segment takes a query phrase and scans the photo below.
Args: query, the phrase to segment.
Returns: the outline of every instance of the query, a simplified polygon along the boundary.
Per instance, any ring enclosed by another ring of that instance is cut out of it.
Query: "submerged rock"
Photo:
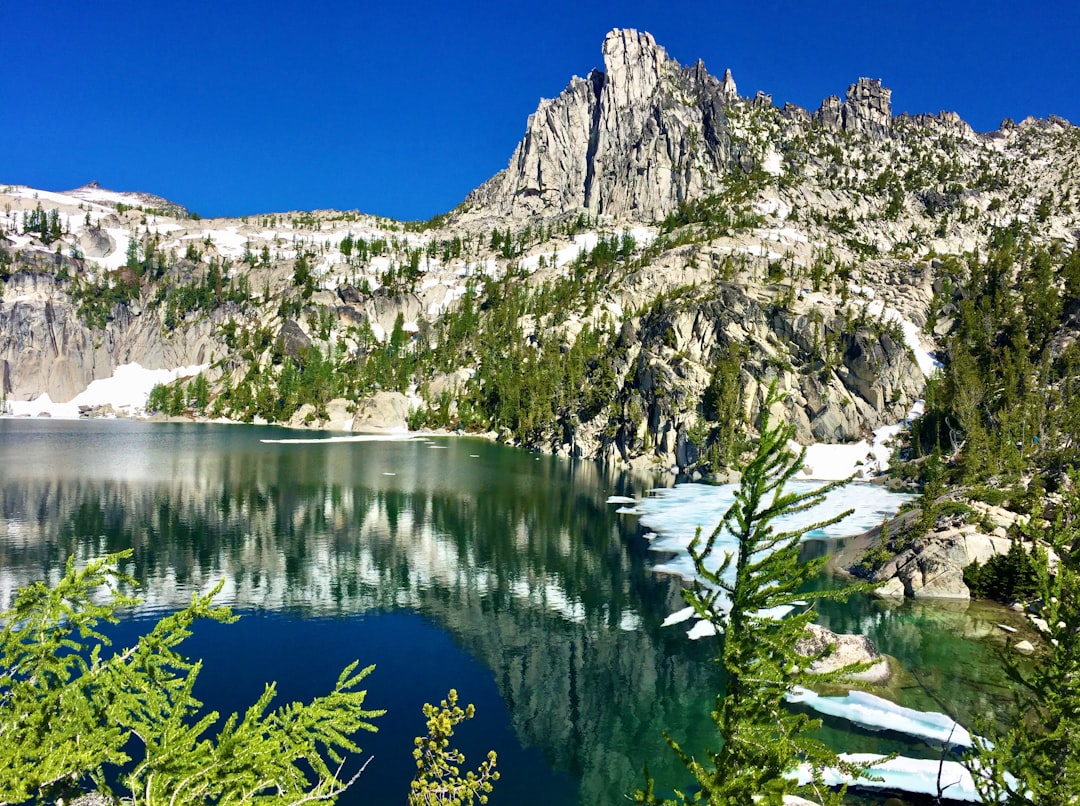
[[[887,682],[891,675],[888,661],[877,649],[871,640],[866,636],[849,634],[837,634],[817,624],[811,624],[806,627],[805,635],[796,643],[795,651],[804,656],[814,656],[824,652],[830,653],[812,662],[808,669],[810,674],[826,674],[852,664],[868,662],[874,664],[866,670],[849,675],[850,680],[867,683],[880,684]]]

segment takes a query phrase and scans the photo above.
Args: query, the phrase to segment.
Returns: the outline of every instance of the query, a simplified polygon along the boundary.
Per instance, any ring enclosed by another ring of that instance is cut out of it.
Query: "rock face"
[[[465,204],[481,206],[497,214],[521,217],[583,209],[594,213],[652,220],[665,216],[682,200],[706,193],[729,168],[733,151],[723,107],[739,97],[729,70],[720,82],[700,62],[684,70],[648,34],[626,29],[609,32],[603,44],[604,71],[593,70],[586,79],[574,78],[558,99],[542,101],[527,123],[526,132],[506,168],[471,194]]]
[[[814,113],[813,119],[826,126],[844,131],[859,132],[877,136],[885,136],[891,129],[891,90],[882,87],[880,79],[859,78],[857,82],[849,86],[843,104],[835,95],[825,99],[818,111]]]
[[[891,557],[870,575],[871,581],[884,583],[874,591],[876,595],[887,598],[944,599],[969,600],[970,592],[963,578],[964,568],[974,562],[984,563],[994,556],[1007,554],[1013,541],[1005,535],[1005,526],[1016,522],[1016,515],[998,507],[979,507],[984,519],[995,523],[991,534],[986,534],[980,525],[963,523],[962,519],[942,518],[932,531],[922,535],[917,532],[918,517],[912,512],[903,513],[889,522],[890,541],[886,549]],[[839,562],[850,571],[858,574],[859,557],[881,545],[880,527],[866,534],[863,544]]]
[[[47,393],[53,401],[68,401],[87,386],[95,377],[107,377],[111,372],[111,359],[107,350],[96,344],[90,331],[81,321],[51,275],[26,273],[13,276],[7,284],[7,294],[13,299],[11,303],[0,306],[0,333],[5,334],[0,349],[0,392],[16,398]]]
[[[733,349],[743,351],[738,383],[747,413],[754,416],[770,382],[786,395],[784,417],[796,426],[796,438],[803,442],[854,442],[866,436],[867,430],[900,420],[922,392],[922,376],[905,345],[865,327],[843,333],[845,324],[838,312],[822,316],[796,301],[787,309],[760,303],[737,284],[720,281],[709,294],[669,302],[642,316],[639,325],[627,324],[619,336],[620,349],[612,366],[619,387],[614,403],[622,414],[622,422],[612,439],[605,416],[601,427],[584,422],[575,432],[572,453],[581,456],[607,455],[611,459],[631,459],[647,449],[661,466],[686,468],[697,462],[699,447],[694,440],[702,401],[716,368]],[[832,355],[833,369],[823,362],[821,344],[830,341],[838,346]],[[784,345],[784,362],[777,361],[777,345]]]
[[[163,326],[159,313],[136,304],[116,306],[104,330],[91,329],[63,283],[51,274],[39,270],[20,272],[10,277],[2,287],[4,297],[0,298],[0,394],[16,400],[30,400],[47,393],[53,402],[67,402],[95,380],[110,377],[117,366],[134,362],[148,369],[172,368],[205,363],[222,346],[214,339],[216,328],[233,314],[222,307],[211,316],[195,318],[181,330],[171,332]],[[65,259],[64,267],[73,271]]]
[[[394,430],[398,431],[406,429],[409,410],[409,402],[405,395],[397,392],[379,392],[372,397],[357,404],[355,415],[352,422],[352,431],[375,431]]]

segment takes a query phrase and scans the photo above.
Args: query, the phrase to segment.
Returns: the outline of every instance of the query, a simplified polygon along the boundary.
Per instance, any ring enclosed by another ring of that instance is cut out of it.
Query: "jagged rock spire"
[[[506,169],[472,193],[466,202],[502,216],[553,214],[579,209],[651,220],[665,216],[682,200],[705,193],[730,166],[730,141],[723,107],[737,97],[733,79],[726,85],[709,74],[701,63],[684,69],[647,33],[630,30],[614,30],[607,35],[602,46],[604,70],[594,70],[586,79],[574,78],[558,99],[541,101]]]
[[[891,128],[892,120],[890,103],[892,90],[882,87],[880,79],[872,79],[861,77],[856,83],[849,86],[843,104],[835,95],[825,99],[813,118],[824,125],[847,131],[855,131],[880,136],[887,134]]]
[[[730,104],[736,102],[739,98],[737,88],[730,69],[725,70],[724,75],[721,81],[721,93],[725,103]]]

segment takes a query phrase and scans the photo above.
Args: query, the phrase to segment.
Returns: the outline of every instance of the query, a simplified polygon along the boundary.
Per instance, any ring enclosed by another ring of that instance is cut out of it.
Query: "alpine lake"
[[[205,662],[194,691],[207,707],[226,715],[254,703],[268,681],[277,681],[277,705],[329,692],[342,669],[354,660],[376,666],[366,681],[369,708],[387,708],[376,733],[358,735],[367,769],[339,803],[404,803],[414,771],[413,738],[424,732],[423,703],[440,701],[452,687],[477,713],[455,736],[472,769],[494,748],[501,776],[490,799],[493,804],[621,804],[641,784],[646,761],[660,791],[689,786],[687,774],[662,737],[666,729],[686,750],[699,753],[716,742],[710,711],[723,684],[714,639],[689,641],[684,625],[661,627],[666,616],[683,607],[680,578],[653,571],[667,556],[651,550],[636,516],[618,513],[609,496],[646,496],[650,485],[620,471],[591,462],[538,455],[470,438],[352,441],[328,439],[334,435],[267,427],[90,420],[0,419],[0,609],[10,606],[17,587],[39,579],[58,580],[70,555],[80,563],[109,552],[134,550],[123,570],[139,581],[142,602],[112,631],[116,648],[128,645],[158,618],[224,579],[218,600],[241,616],[235,624],[197,623],[182,651]],[[995,716],[1010,697],[1001,659],[1003,609],[994,606],[900,603],[856,596],[841,604],[821,604],[818,621],[836,631],[865,633],[903,668],[882,696],[922,710],[947,710],[964,724]],[[937,758],[941,750],[912,738],[827,718],[821,735],[838,749]]]

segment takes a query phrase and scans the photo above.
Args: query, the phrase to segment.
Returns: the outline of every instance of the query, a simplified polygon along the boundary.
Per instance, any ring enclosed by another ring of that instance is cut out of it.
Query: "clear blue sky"
[[[556,96],[571,78],[600,65],[604,33],[617,26],[649,31],[683,65],[701,58],[715,75],[730,67],[743,96],[763,88],[779,106],[788,100],[814,110],[825,95],[840,94],[859,76],[881,78],[893,91],[894,112],[956,111],[978,130],[995,129],[1003,117],[1060,115],[1080,124],[1080,4],[1072,2],[798,0],[748,3],[717,0],[503,3],[390,0],[367,2],[254,0],[181,3],[57,0],[45,4],[4,0],[0,5],[0,112],[0,181],[62,191],[97,179],[105,188],[154,192],[208,216],[333,207],[401,218],[426,218],[454,207],[471,189],[505,166],[539,98]]]

